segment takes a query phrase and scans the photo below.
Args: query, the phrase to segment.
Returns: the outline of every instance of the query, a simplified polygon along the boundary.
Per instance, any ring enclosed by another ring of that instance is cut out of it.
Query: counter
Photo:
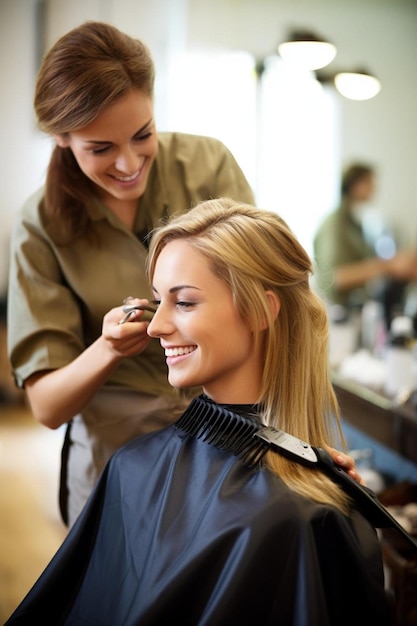
[[[332,373],[333,386],[341,409],[341,416],[346,422],[359,429],[367,435],[409,461],[417,464],[417,403],[414,394],[406,404],[398,405],[381,393],[376,392],[357,383],[343,378],[336,373]]]

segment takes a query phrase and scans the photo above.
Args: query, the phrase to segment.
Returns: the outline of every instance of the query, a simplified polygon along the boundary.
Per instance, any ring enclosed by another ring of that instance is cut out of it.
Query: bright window
[[[311,255],[312,239],[318,223],[327,212],[336,205],[338,199],[339,153],[337,142],[338,113],[335,96],[326,90],[309,74],[291,72],[278,56],[267,59],[261,78],[257,81],[254,57],[244,52],[190,53],[176,56],[172,61],[169,73],[171,77],[168,90],[167,126],[172,130],[215,136],[223,141],[234,154],[253,188],[258,206],[276,211],[286,220]]]
[[[339,163],[337,139],[337,111],[335,97],[322,87],[311,74],[288,69],[286,64],[277,57],[266,64],[260,89],[260,148],[258,157],[257,200],[260,205],[276,211],[286,220],[311,255],[312,253],[312,240],[319,221],[336,205],[338,198]]]
[[[226,53],[190,53],[177,55],[171,63],[169,74],[171,78],[168,92],[167,129],[212,136],[221,140],[234,154],[252,187],[255,191],[256,139],[256,80],[253,57],[247,52],[228,52]]]

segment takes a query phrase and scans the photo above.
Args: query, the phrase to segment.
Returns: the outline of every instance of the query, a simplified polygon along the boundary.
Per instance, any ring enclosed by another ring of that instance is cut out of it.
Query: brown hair
[[[355,163],[347,167],[344,172],[342,177],[341,186],[341,193],[342,197],[349,196],[353,187],[360,181],[367,178],[373,176],[375,172],[373,167],[369,165],[361,163]]]
[[[34,105],[39,128],[50,135],[63,134],[84,127],[93,121],[107,107],[133,89],[137,89],[152,97],[154,82],[154,66],[149,50],[142,42],[123,33],[111,25],[100,22],[89,21],[72,30],[57,41],[44,58],[39,71],[35,88]],[[80,169],[70,149],[56,146],[52,153],[47,173],[44,203],[44,208],[47,219],[58,218],[62,223],[70,239],[83,234],[88,229],[88,216],[84,208],[91,195],[90,182]]]

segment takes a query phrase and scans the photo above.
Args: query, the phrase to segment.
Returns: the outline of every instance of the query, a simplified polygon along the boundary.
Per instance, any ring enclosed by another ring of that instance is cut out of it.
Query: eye
[[[111,146],[110,145],[108,146],[101,147],[99,148],[95,148],[91,150],[91,153],[94,155],[100,155],[104,154],[110,150]]]
[[[189,309],[197,305],[196,304],[195,302],[180,301],[179,300],[176,304],[177,307],[185,309]]]
[[[145,141],[153,135],[154,134],[150,131],[147,132],[142,134],[140,133],[134,136],[133,139],[136,142],[141,142]]]

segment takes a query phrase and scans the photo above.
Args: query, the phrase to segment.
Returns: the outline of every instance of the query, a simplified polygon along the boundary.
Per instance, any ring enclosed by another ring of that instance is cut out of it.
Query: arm
[[[10,269],[8,292],[8,354],[16,384],[27,389],[27,394],[35,418],[48,427],[55,428],[69,420],[87,404],[104,382],[116,380],[116,384],[123,384],[125,379],[138,380],[138,386],[144,385],[143,378],[135,373],[146,370],[145,359],[134,358],[146,348],[147,355],[155,365],[152,375],[158,375],[157,366],[161,361],[160,379],[166,382],[166,372],[162,369],[163,355],[158,344],[150,344],[146,332],[147,324],[140,323],[117,325],[124,314],[121,307],[113,308],[129,294],[137,292],[145,299],[150,292],[142,261],[146,253],[137,241],[108,225],[100,233],[101,246],[87,245],[82,239],[74,241],[71,246],[58,246],[51,238],[42,221],[40,208],[42,197],[41,192],[28,201],[15,223],[11,242]],[[114,254],[119,249],[123,250],[123,255]]]
[[[148,322],[139,321],[144,311],[139,311],[125,324],[119,325],[119,321],[124,315],[122,307],[116,307],[106,314],[103,321],[103,330],[101,336],[68,365],[55,370],[36,372],[25,381],[25,387],[33,415],[41,423],[54,429],[68,421],[76,414],[82,410],[102,386],[124,357],[136,355],[143,351],[148,344],[150,339],[146,333]]]
[[[353,263],[336,266],[334,269],[334,282],[336,287],[341,290],[350,289],[354,287],[360,286],[369,281],[381,277],[389,277],[398,280],[413,281],[417,279],[417,258],[415,254],[407,251],[397,253],[392,259],[384,259],[377,257]]]

